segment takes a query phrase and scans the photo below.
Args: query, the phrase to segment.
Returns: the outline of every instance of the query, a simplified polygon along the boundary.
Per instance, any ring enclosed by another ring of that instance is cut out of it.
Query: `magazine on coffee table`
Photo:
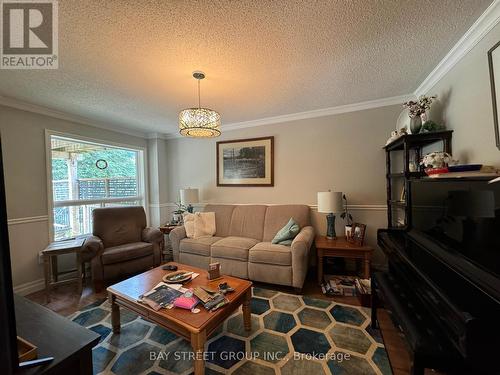
[[[162,308],[167,308],[173,304],[174,300],[185,293],[186,289],[179,284],[167,284],[162,282],[157,284],[153,289],[139,297],[139,302],[145,303],[156,311]]]

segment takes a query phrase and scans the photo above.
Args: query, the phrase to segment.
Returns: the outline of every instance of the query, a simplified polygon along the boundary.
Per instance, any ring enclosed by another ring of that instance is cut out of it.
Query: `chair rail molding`
[[[353,205],[348,205],[349,210],[378,211],[386,211],[388,207],[384,204],[357,204]],[[249,205],[258,204],[271,205],[269,206],[276,205],[280,205],[280,203],[223,203],[208,202],[204,203],[200,203],[192,204],[193,207],[198,208],[204,208],[207,204],[216,205]],[[174,203],[170,202],[168,203],[154,204],[150,204],[150,207],[161,208],[167,207],[172,208],[178,206]],[[317,210],[317,205],[306,204],[312,210]]]
[[[40,215],[42,216],[25,217],[10,219],[8,219],[8,225],[15,225],[32,223],[39,222],[45,222],[49,220],[48,215]]]

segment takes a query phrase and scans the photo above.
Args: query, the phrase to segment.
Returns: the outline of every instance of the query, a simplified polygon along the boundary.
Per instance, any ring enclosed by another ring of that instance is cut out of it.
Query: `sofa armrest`
[[[169,238],[171,242],[173,253],[173,255],[174,261],[178,262],[179,260],[179,255],[180,241],[184,238],[186,238],[186,232],[184,226],[179,226],[171,231],[169,235]]]
[[[315,234],[313,226],[307,226],[302,228],[291,244],[292,260],[292,268],[293,288],[302,288],[308,270],[309,260],[309,252],[313,242]]]
[[[142,230],[142,240],[143,242],[154,243],[158,243],[162,241],[163,239],[163,234],[159,229],[150,227],[148,227]]]
[[[104,250],[104,246],[102,241],[99,237],[95,236],[90,236],[86,238],[86,239],[81,249],[81,256],[83,262],[89,262],[93,258],[101,255]]]

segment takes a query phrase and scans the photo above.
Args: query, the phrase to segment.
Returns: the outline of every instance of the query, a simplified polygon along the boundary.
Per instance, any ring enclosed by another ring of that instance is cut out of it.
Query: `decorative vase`
[[[417,115],[417,116],[410,118],[410,128],[411,134],[417,134],[420,132],[422,125],[422,120],[421,116]]]

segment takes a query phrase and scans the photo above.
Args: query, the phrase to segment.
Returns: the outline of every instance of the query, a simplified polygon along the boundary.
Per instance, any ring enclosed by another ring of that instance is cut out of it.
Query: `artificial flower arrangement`
[[[452,160],[452,156],[449,154],[445,152],[433,152],[424,156],[420,164],[424,166],[424,167],[437,168],[445,168]]]
[[[424,156],[420,164],[424,166],[427,175],[439,174],[448,172],[448,164],[457,162],[453,160],[451,155],[445,152],[433,152]]]
[[[406,101],[408,102],[403,103],[403,106],[408,109],[410,119],[415,117],[420,116],[426,112],[431,106],[433,102],[437,97],[437,95],[429,96],[421,95],[416,101],[412,100]]]

